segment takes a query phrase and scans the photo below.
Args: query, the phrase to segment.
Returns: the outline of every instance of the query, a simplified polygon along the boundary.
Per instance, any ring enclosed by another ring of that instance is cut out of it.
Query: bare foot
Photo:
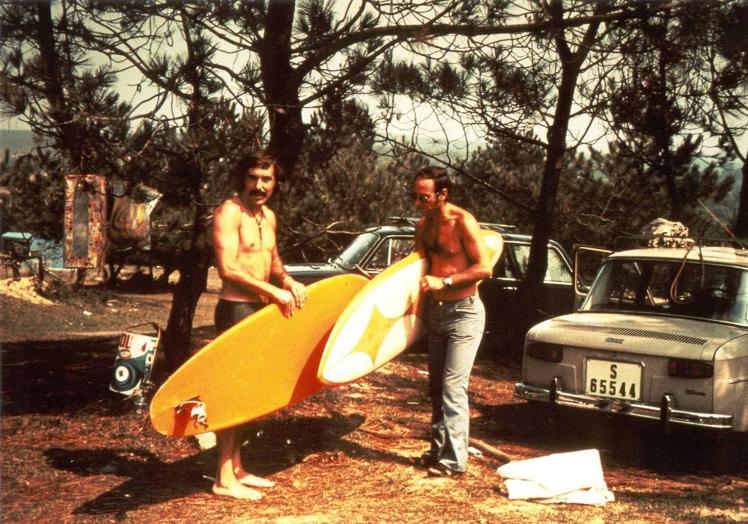
[[[227,487],[214,484],[212,490],[214,494],[218,495],[231,497],[236,499],[257,501],[263,498],[263,494],[256,490],[247,487],[241,484],[237,483]]]
[[[237,476],[240,483],[246,486],[256,487],[263,488],[270,488],[274,486],[276,482],[247,473],[242,476]]]

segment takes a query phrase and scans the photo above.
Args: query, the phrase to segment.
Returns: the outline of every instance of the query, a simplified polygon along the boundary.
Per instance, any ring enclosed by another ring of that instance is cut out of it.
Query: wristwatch
[[[446,288],[451,288],[453,285],[454,284],[453,279],[451,276],[446,276],[448,277],[443,278],[443,283]]]

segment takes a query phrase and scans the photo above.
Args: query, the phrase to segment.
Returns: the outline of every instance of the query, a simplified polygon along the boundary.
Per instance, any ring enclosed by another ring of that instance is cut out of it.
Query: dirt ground
[[[471,436],[519,459],[588,448],[600,449],[606,481],[616,500],[604,506],[554,505],[508,500],[496,470],[501,461],[487,453],[472,457],[468,473],[458,480],[427,478],[414,459],[425,449],[430,407],[426,392],[425,355],[408,353],[358,382],[338,388],[324,390],[296,405],[249,424],[249,438],[242,455],[249,470],[277,482],[261,502],[243,502],[212,496],[210,489],[215,459],[215,449],[201,450],[195,439],[164,438],[152,429],[145,411],[138,411],[128,399],[109,391],[118,333],[145,320],[165,326],[171,297],[169,292],[143,292],[140,286],[124,284],[115,290],[92,286],[78,293],[55,297],[49,304],[36,300],[30,289],[13,294],[0,284],[0,341],[2,345],[2,388],[0,510],[3,522],[278,522],[282,523],[353,522],[500,522],[504,521],[581,522],[735,522],[748,520],[748,479],[745,468],[746,440],[680,431],[665,437],[654,424],[565,412],[554,413],[513,398],[513,384],[519,377],[518,367],[483,358],[476,364],[471,384]],[[194,345],[199,348],[214,335],[211,312],[217,296],[214,278],[199,304],[195,320]]]

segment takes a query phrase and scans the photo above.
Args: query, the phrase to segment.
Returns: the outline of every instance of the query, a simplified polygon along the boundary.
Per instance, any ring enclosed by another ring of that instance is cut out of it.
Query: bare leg
[[[242,484],[237,477],[234,470],[234,456],[238,457],[238,450],[241,444],[240,431],[235,428],[216,432],[218,460],[216,474],[216,479],[212,489],[215,494],[246,500],[260,500],[263,496],[263,494]]]
[[[253,475],[247,472],[240,471],[236,473],[238,479],[240,483],[246,486],[256,487],[263,488],[270,488],[274,486],[275,482],[264,478]]]
[[[275,486],[274,482],[251,474],[244,469],[241,460],[241,445],[243,441],[243,435],[241,431],[237,430],[236,443],[232,457],[233,471],[235,476],[241,484],[247,486],[265,488],[269,488]]]

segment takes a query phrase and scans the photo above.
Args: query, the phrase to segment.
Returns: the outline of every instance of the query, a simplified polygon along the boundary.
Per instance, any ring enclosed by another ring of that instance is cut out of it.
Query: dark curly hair
[[[265,150],[259,150],[243,156],[235,163],[232,178],[234,190],[239,193],[243,192],[245,176],[250,169],[257,168],[265,169],[273,166],[277,179],[278,167],[276,159],[270,153]]]
[[[421,169],[415,174],[414,179],[422,178],[434,180],[435,188],[435,192],[439,194],[443,189],[452,190],[452,183],[450,178],[446,169],[438,166],[428,166]]]

